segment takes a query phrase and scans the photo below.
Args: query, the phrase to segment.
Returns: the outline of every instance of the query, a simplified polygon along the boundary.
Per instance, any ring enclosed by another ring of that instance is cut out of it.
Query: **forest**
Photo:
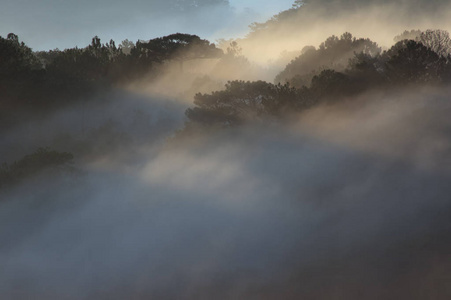
[[[345,31],[329,33],[317,44],[319,34],[309,33],[310,23],[297,41],[289,31],[314,18],[338,11],[328,22],[342,22],[347,13],[391,4],[387,1],[311,1],[294,1],[293,6],[262,23],[252,23],[247,37],[210,41],[194,34],[176,33],[146,40],[103,41],[96,35],[86,47],[35,51],[12,32],[0,38],[0,228],[0,289],[7,299],[220,299],[448,299],[451,261],[450,217],[451,142],[450,100],[451,84],[451,38],[447,28],[407,27],[388,38]],[[446,6],[444,1],[432,1],[423,7],[425,17]]]
[[[407,30],[394,38],[395,44],[385,51],[369,38],[355,38],[349,31],[339,36],[330,36],[317,47],[305,46],[295,58],[290,61],[272,82],[237,80],[228,81],[223,87],[217,82],[218,90],[207,93],[194,92],[193,106],[185,110],[186,119],[184,132],[194,128],[226,128],[264,120],[282,121],[298,117],[299,113],[316,106],[352,101],[359,95],[377,90],[392,91],[420,86],[445,87],[451,83],[451,38],[446,30]],[[183,74],[183,62],[216,59],[218,64],[241,64],[248,68],[249,61],[239,53],[239,45],[233,41],[225,51],[208,41],[193,35],[179,33],[135,43],[125,40],[118,47],[113,40],[103,45],[97,35],[87,47],[34,52],[21,41],[17,35],[11,33],[6,38],[0,37],[2,61],[1,87],[2,111],[0,118],[3,132],[36,118],[43,118],[57,111],[88,101],[99,101],[96,96],[122,87],[143,77],[150,82],[157,80],[163,69],[170,64],[178,64],[179,71]],[[192,88],[215,80],[207,75],[197,78]],[[4,174],[8,168],[5,163]]]

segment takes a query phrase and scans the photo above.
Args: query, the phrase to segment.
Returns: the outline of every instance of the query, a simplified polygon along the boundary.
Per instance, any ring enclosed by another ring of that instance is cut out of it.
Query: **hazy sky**
[[[291,7],[292,0],[271,1],[267,0],[230,0],[228,5],[208,5],[209,1],[216,4],[222,0],[210,0],[198,1],[198,8],[187,9],[178,7],[196,1],[179,0],[162,1],[158,0],[131,0],[127,1],[111,0],[0,0],[0,35],[5,36],[11,32],[18,34],[21,39],[35,50],[44,50],[58,48],[62,49],[77,46],[83,47],[90,43],[92,36],[97,35],[105,42],[112,38],[118,43],[126,38],[135,41],[139,39],[148,39],[177,32],[196,34],[208,39],[227,38],[243,35],[247,32],[249,24],[256,21],[263,21],[282,10]]]

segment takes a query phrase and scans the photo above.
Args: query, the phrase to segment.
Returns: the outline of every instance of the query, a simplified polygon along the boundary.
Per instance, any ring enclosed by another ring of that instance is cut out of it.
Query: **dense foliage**
[[[220,124],[228,126],[241,124],[246,121],[259,119],[262,115],[274,115],[278,116],[290,111],[294,106],[298,109],[304,108],[309,106],[308,99],[303,100],[301,91],[286,85],[276,85],[262,81],[251,82],[239,81],[233,81],[226,84],[225,90],[214,92],[211,94],[197,94],[194,101],[195,107],[187,110],[186,115],[190,120],[209,125]]]
[[[179,33],[146,41],[103,42],[96,36],[86,48],[34,52],[13,33],[0,40],[0,192],[1,216],[0,283],[3,299],[318,299],[450,299],[451,208],[450,195],[451,123],[450,119],[451,43],[448,32],[441,30],[411,30],[396,36],[394,45],[384,51],[370,39],[352,37],[350,33],[330,37],[318,45],[295,49],[282,60],[263,67],[251,61],[261,56],[244,57],[240,42],[223,40],[221,49],[197,36]],[[159,5],[179,4],[174,8],[184,11],[211,3],[228,3],[222,0],[153,1]],[[297,13],[304,7],[329,0],[296,0],[293,7],[261,26],[268,26]],[[280,40],[261,39],[278,47],[276,54],[286,45]],[[330,0],[335,3],[352,4],[361,0]],[[254,44],[255,52],[267,50]]]
[[[18,183],[26,179],[34,176],[40,174],[45,171],[60,172],[68,172],[73,170],[71,166],[73,162],[73,155],[66,152],[59,152],[51,150],[47,148],[40,148],[33,153],[29,155],[27,155],[21,159],[10,164],[4,163],[0,166],[0,188]]]
[[[28,114],[36,114],[40,112],[46,112],[73,102],[80,98],[111,86],[150,74],[156,75],[158,66],[172,60],[182,62],[191,59],[213,58],[222,57],[222,51],[209,42],[201,39],[198,36],[179,33],[147,41],[138,41],[135,45],[127,40],[117,47],[113,40],[103,45],[97,36],[92,39],[92,43],[84,48],[74,48],[63,50],[44,51],[35,53],[13,34],[9,34],[6,38],[0,37],[0,122],[3,128],[19,123]]]
[[[331,36],[316,48],[312,46],[304,47],[300,56],[291,61],[275,79],[276,84],[260,81],[253,82],[233,81],[228,83],[224,90],[206,94],[196,94],[193,107],[187,110],[186,115],[189,121],[205,125],[220,124],[224,126],[238,125],[251,120],[287,116],[291,113],[298,112],[320,103],[331,103],[368,90],[382,87],[389,88],[412,84],[446,84],[451,80],[450,55],[451,44],[448,32],[441,30],[406,31],[395,38],[396,44],[384,53],[377,44],[368,39],[357,39],[347,32],[339,37]],[[5,125],[17,123],[23,112],[47,111],[68,103],[80,97],[123,81],[130,80],[152,72],[155,66],[163,64],[168,61],[178,61],[183,69],[183,61],[195,59],[221,57],[224,53],[208,41],[193,35],[179,33],[147,41],[138,41],[135,46],[131,41],[125,41],[117,47],[113,40],[103,45],[98,37],[94,37],[91,44],[84,48],[76,48],[35,53],[13,34],[0,39],[0,82],[1,109],[0,121]],[[226,52],[237,58],[238,45]],[[296,3],[300,8],[303,3]]]
[[[214,123],[229,126],[243,123],[243,121],[276,116],[288,116],[287,112],[294,113],[322,103],[334,103],[366,91],[379,88],[390,89],[402,88],[411,85],[445,85],[451,83],[451,57],[447,54],[451,48],[446,40],[447,32],[429,30],[421,34],[418,40],[401,40],[388,50],[381,53],[378,45],[368,39],[355,39],[347,32],[339,38],[332,36],[319,46],[319,50],[309,46],[276,77],[277,84],[262,82],[247,82],[237,81],[228,83],[225,90],[207,95],[197,94],[194,101],[195,107],[187,110],[186,114],[190,121],[200,124],[210,125]],[[290,78],[281,84],[282,78]]]

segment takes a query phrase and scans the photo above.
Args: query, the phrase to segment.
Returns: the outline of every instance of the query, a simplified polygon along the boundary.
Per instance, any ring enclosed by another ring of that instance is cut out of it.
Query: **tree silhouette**
[[[227,83],[224,91],[218,91],[211,94],[196,94],[194,100],[195,107],[191,108],[186,111],[186,116],[192,121],[199,123],[212,125],[213,124],[220,124],[223,126],[230,126],[242,124],[246,120],[258,118],[263,113],[264,109],[263,103],[269,92],[271,84],[261,81],[253,82],[233,81]]]
[[[435,52],[421,43],[410,40],[404,40],[396,44],[381,57],[385,60],[385,73],[390,82],[394,84],[423,83],[435,83],[440,81],[445,70],[446,64],[446,60]]]
[[[345,74],[328,69],[329,70],[323,70],[320,74],[313,77],[311,83],[310,89],[315,95],[317,99],[325,98],[328,100],[336,100],[348,94],[352,94],[352,85],[348,76],[345,75]]]
[[[224,91],[217,91],[210,94],[197,94],[194,99],[195,108],[186,109],[186,115],[190,121],[200,124],[209,126],[218,125],[227,127],[233,126],[274,116],[279,117],[308,108],[312,105],[312,98],[309,90],[299,90],[288,85],[274,84],[262,81],[232,81],[227,83]]]
[[[379,54],[381,50],[377,44],[368,39],[356,39],[351,34],[346,32],[339,39],[336,35],[328,38],[316,49],[313,47],[309,47],[302,51],[301,55],[289,63],[283,71],[276,76],[275,82],[287,82],[298,88],[309,83],[313,76],[318,75],[322,70],[329,69],[333,69],[337,71],[344,71],[348,64],[349,60],[354,57],[355,53],[363,53],[372,56]]]
[[[419,35],[419,41],[425,46],[440,55],[447,58],[451,53],[451,39],[448,31],[442,30],[426,30]]]
[[[73,169],[71,166],[74,157],[71,153],[54,151],[47,148],[39,148],[34,153],[25,156],[21,159],[10,164],[4,163],[0,166],[0,188],[15,184],[25,179],[29,178],[45,171],[62,172],[72,171]]]
[[[196,59],[217,58],[221,57],[223,54],[222,50],[218,49],[215,45],[206,40],[201,39],[195,35],[177,33],[171,35],[159,38],[153,39],[147,42],[138,41],[135,48],[132,48],[131,55],[145,62],[162,62],[170,60],[178,60],[182,66],[184,61]]]
[[[1,37],[0,38],[0,80],[13,76],[17,74],[23,74],[23,72],[28,72],[34,70],[39,69],[41,65],[37,57],[33,54],[32,49],[28,47],[22,42],[20,42],[18,36],[12,33],[8,34],[6,39]]]

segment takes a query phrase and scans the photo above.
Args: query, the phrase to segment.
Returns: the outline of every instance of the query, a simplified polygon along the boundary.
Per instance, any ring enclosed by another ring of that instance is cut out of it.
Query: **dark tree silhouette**
[[[382,57],[385,62],[385,73],[389,81],[394,84],[425,83],[435,83],[440,81],[446,70],[446,59],[445,59],[421,43],[410,40],[406,40],[399,42],[386,52]]]
[[[429,30],[420,34],[418,41],[404,39],[382,54],[378,45],[368,39],[356,39],[349,33],[344,33],[341,37],[331,36],[316,49],[310,45],[298,52],[302,54],[288,64],[285,70],[276,78],[276,82],[284,78],[287,84],[274,84],[261,81],[252,82],[236,81],[229,82],[224,90],[207,94],[196,94],[194,106],[186,111],[186,115],[191,123],[207,125],[234,126],[253,120],[261,120],[265,118],[285,118],[294,112],[299,112],[320,103],[330,104],[371,89],[380,88],[394,89],[411,84],[448,84],[451,80],[450,37],[445,30]],[[147,74],[158,76],[158,66],[170,61],[184,62],[188,60],[212,58],[223,58],[217,63],[240,68],[251,63],[240,54],[240,47],[233,41],[225,54],[213,44],[194,35],[178,33],[144,42],[140,41],[134,46],[129,42],[123,45],[129,47],[130,54],[123,53],[123,46],[117,47],[113,41],[103,44],[96,35],[88,47],[34,53],[13,34],[0,39],[0,121],[3,128],[28,116],[48,113],[55,109],[82,99],[96,91],[104,91],[119,83]],[[196,82],[197,86],[211,81],[208,77]],[[401,37],[418,33],[405,31]]]
[[[0,37],[0,130],[6,128],[18,119],[17,110],[29,109],[32,103],[31,99],[34,95],[42,86],[42,77],[43,77],[41,64],[39,60],[34,54],[30,48],[20,41],[17,35],[10,33],[6,38]]]
[[[342,73],[333,70],[327,69],[329,70],[323,70],[320,74],[313,77],[311,83],[310,89],[314,94],[317,99],[324,98],[328,100],[334,100],[341,99],[341,97],[352,93],[353,89],[349,77]]]
[[[60,172],[65,172],[72,171],[73,157],[72,153],[54,151],[47,148],[40,148],[32,154],[26,156],[21,159],[10,164],[4,163],[0,166],[0,188],[12,185],[45,171]]]
[[[226,84],[225,90],[214,92],[211,94],[196,94],[194,100],[196,107],[186,110],[186,116],[192,121],[204,124],[219,124],[225,126],[237,125],[243,123],[245,120],[258,118],[263,113],[264,109],[263,103],[265,98],[267,98],[272,85],[262,81],[253,82],[233,81]]]
[[[187,109],[186,115],[190,121],[204,125],[211,125],[230,126],[239,125],[244,123],[274,116],[279,117],[286,116],[293,112],[299,111],[307,108],[313,105],[311,95],[308,89],[299,90],[288,85],[273,84],[262,81],[249,82],[241,81],[233,81],[227,83],[224,91],[217,91],[210,94],[197,94],[194,101],[195,107]]]
[[[425,31],[415,30],[405,31],[401,34],[395,37],[394,40],[395,42],[399,42],[403,40],[413,40],[421,43],[425,46],[431,50],[444,57],[450,56],[451,52],[451,39],[448,31],[444,30],[433,30],[429,29]]]
[[[153,39],[147,42],[138,41],[135,48],[131,49],[131,55],[136,58],[144,62],[163,62],[169,60],[178,60],[182,65],[184,61],[195,59],[218,58],[222,56],[223,54],[222,50],[218,49],[215,45],[206,40],[201,39],[195,35],[177,33],[171,35],[159,38]]]
[[[362,91],[379,88],[387,83],[385,74],[383,72],[384,68],[384,64],[382,60],[380,55],[373,56],[366,54],[362,53],[358,53],[350,60],[347,69],[345,73],[347,74],[352,82],[355,91]]]
[[[344,71],[350,59],[354,57],[355,53],[363,53],[372,56],[379,54],[381,50],[377,44],[368,39],[356,39],[349,33],[344,33],[341,37],[331,36],[317,48],[309,47],[302,51],[302,54],[287,65],[285,69],[276,77],[275,82],[289,83],[294,86],[299,88],[303,85],[308,85],[313,76],[318,75],[322,70],[329,69],[333,69],[337,71]]]
[[[20,42],[18,36],[12,33],[9,33],[6,39],[1,37],[0,38],[0,79],[4,79],[7,77],[13,76],[17,74],[23,74],[23,72],[28,72],[32,70],[40,69],[40,63],[36,56],[32,52],[31,48],[27,47],[23,42]]]

